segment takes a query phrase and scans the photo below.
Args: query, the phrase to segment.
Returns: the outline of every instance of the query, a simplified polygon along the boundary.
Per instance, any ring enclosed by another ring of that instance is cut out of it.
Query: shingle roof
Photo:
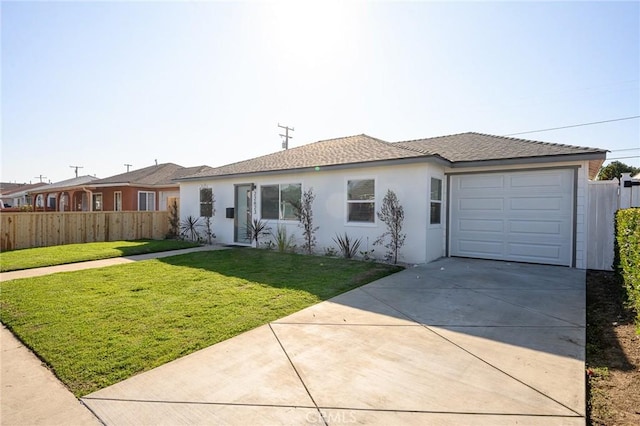
[[[154,186],[163,185],[175,185],[173,178],[178,174],[185,169],[184,167],[173,163],[163,163],[128,172],[97,180],[91,183],[95,185],[114,184],[145,185],[150,185]]]
[[[607,153],[601,149],[575,146],[490,135],[472,132],[458,134],[417,140],[397,142],[393,145],[426,153],[437,154],[454,163],[459,162],[481,161],[566,155],[597,153]]]
[[[338,165],[376,161],[393,160],[424,156],[423,153],[412,151],[385,141],[362,134],[352,136],[321,141],[247,160],[215,168],[204,170],[202,172],[184,177],[189,178],[207,177],[271,171],[278,171]]]
[[[45,187],[40,187],[27,191],[27,193],[33,193],[52,192],[59,189],[77,186],[82,186],[97,180],[98,178],[94,176],[87,175],[60,181],[54,183]]]
[[[215,168],[208,168],[190,175],[185,174],[177,180],[225,176],[240,174],[292,170],[326,166],[344,165],[379,161],[439,157],[454,165],[458,163],[493,160],[524,159],[538,157],[554,157],[569,155],[598,154],[604,159],[607,151],[601,149],[549,143],[469,132],[453,135],[391,143],[362,134],[354,136],[326,140]]]
[[[9,189],[5,190],[4,186],[0,191],[3,196],[13,196],[17,194],[25,193],[31,190],[50,185],[47,183],[35,183],[33,184],[22,184],[12,185]]]

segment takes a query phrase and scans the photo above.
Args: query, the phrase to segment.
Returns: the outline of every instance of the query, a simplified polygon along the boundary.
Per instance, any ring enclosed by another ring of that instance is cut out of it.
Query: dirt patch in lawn
[[[640,336],[636,333],[635,314],[632,310],[625,307],[626,294],[616,280],[613,272],[588,270],[587,275],[587,340],[586,351],[588,390],[587,400],[588,408],[588,425],[640,425]]]

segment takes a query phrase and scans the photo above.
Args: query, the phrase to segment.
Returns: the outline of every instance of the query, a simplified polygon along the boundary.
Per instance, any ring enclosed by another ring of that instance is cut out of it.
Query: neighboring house
[[[188,168],[172,163],[164,163],[155,165],[102,179],[86,176],[56,183],[46,188],[30,192],[36,203],[36,211],[150,211],[167,210],[169,204],[174,200],[178,201],[179,193],[179,185],[173,180],[187,174],[199,173],[209,167],[201,166]]]
[[[169,205],[175,200],[177,202],[179,198],[179,186],[174,180],[186,174],[198,173],[209,168],[205,166],[200,166],[187,168],[173,163],[163,163],[102,179],[92,182],[92,211],[148,211],[167,210]]]
[[[94,176],[87,175],[56,182],[52,184],[27,191],[26,195],[32,203],[34,211],[85,211],[89,210],[90,202],[90,191],[87,187],[88,184],[98,178]]]
[[[274,232],[277,226],[286,226],[290,233],[295,233],[299,246],[303,239],[289,199],[298,201],[301,193],[311,188],[316,196],[313,206],[314,224],[320,228],[316,234],[318,251],[337,246],[333,239],[339,233],[362,239],[361,251],[375,249],[374,256],[381,259],[386,249],[372,244],[387,228],[376,216],[387,190],[394,190],[404,210],[404,232],[408,235],[398,260],[409,263],[429,262],[444,256],[455,256],[586,267],[586,182],[595,176],[606,157],[606,150],[540,142],[475,133],[462,134],[392,143],[363,135],[327,140],[200,172],[180,178],[181,216],[202,216],[209,208],[201,194],[211,190],[215,196],[213,230],[220,243],[248,244],[246,224],[254,218],[267,220]]]
[[[28,206],[33,204],[31,197],[27,193],[35,189],[48,186],[50,184],[44,183],[26,184],[4,184],[3,182],[0,192],[0,198],[3,205],[0,208],[9,207],[16,211],[19,211],[21,207]]]

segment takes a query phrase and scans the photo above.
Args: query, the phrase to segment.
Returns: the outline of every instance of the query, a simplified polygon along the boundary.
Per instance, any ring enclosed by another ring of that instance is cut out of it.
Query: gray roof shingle
[[[271,171],[279,171],[327,166],[332,166],[375,161],[394,160],[405,158],[424,157],[423,153],[412,151],[385,141],[362,134],[353,136],[325,140],[305,145],[247,160],[203,171],[185,178],[193,178],[213,176],[220,176]]]
[[[172,163],[163,163],[124,173],[93,181],[92,185],[119,184],[123,184],[147,186],[154,186],[165,185],[172,186],[176,184],[172,180],[177,176],[182,176],[182,173],[186,170],[185,167]],[[190,168],[193,173],[197,172],[196,168]]]
[[[566,155],[599,154],[604,161],[606,151],[601,149],[565,145],[469,132],[453,135],[391,143],[362,134],[358,135],[321,141],[215,168],[206,168],[198,172],[177,178],[181,180],[227,176],[241,174],[292,170],[326,166],[331,166],[414,158],[439,157],[455,165],[455,163],[510,159],[519,159],[537,157],[552,157]]]
[[[575,146],[490,135],[472,132],[408,141],[397,142],[393,145],[426,153],[437,154],[454,163],[460,162],[481,161],[566,155],[597,153],[603,153],[607,152],[601,149]]]

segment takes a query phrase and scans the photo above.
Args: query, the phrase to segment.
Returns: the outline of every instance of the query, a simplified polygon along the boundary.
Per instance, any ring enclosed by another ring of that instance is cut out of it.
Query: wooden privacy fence
[[[27,213],[23,212],[15,213],[4,212],[0,214],[0,231],[1,235],[0,250],[7,250],[77,243],[143,239],[164,239],[169,230],[168,211],[132,211],[130,212],[75,212]]]

